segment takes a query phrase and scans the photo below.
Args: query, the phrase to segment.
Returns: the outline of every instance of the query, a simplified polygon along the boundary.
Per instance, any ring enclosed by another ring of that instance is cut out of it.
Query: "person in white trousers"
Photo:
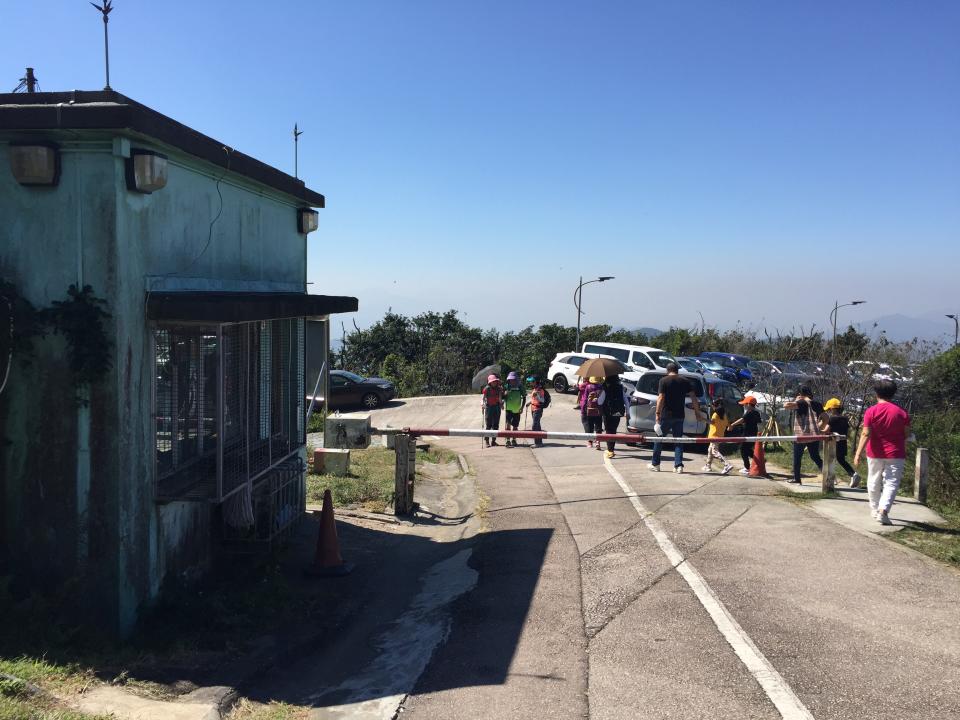
[[[866,449],[868,472],[867,487],[872,515],[881,524],[890,526],[889,512],[894,502],[903,473],[906,440],[910,432],[910,415],[892,401],[898,386],[891,380],[881,380],[873,387],[877,397],[877,404],[869,408],[864,415],[863,426],[853,461],[855,468]]]

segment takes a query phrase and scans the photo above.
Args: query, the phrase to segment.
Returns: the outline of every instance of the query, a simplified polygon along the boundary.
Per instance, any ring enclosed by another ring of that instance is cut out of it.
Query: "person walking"
[[[516,371],[512,371],[508,374],[506,385],[504,389],[504,407],[506,412],[505,429],[515,431],[519,429],[520,420],[523,414],[526,398],[526,394]],[[508,447],[517,447],[517,438],[507,438],[504,444]]]
[[[666,431],[676,438],[682,437],[685,414],[685,401],[687,397],[691,398],[696,420],[701,423],[704,419],[695,390],[687,379],[679,375],[679,366],[673,362],[667,364],[667,375],[660,380],[658,387],[658,396],[655,412],[655,421],[654,430],[657,435],[662,437]],[[654,445],[652,458],[648,468],[654,471],[659,471],[662,451],[662,441],[656,441]],[[683,445],[675,442],[674,453],[674,472],[683,473]]]
[[[810,435],[815,435],[825,431],[823,405],[814,399],[812,389],[808,386],[801,386],[799,395],[795,399],[784,404],[784,408],[794,410],[794,434],[799,436]],[[793,453],[793,479],[786,481],[792,484],[801,484],[801,464],[804,451],[807,450],[816,466],[822,470],[822,461],[819,450],[820,444],[818,440],[798,440],[794,442]]]
[[[609,434],[616,434],[621,420],[626,414],[626,409],[629,405],[630,399],[629,392],[621,382],[619,376],[614,375],[605,379],[599,399],[601,408],[604,431]],[[615,458],[615,441],[607,440],[606,445],[606,458]]]
[[[604,378],[592,376],[580,388],[577,407],[580,409],[582,425],[585,433],[593,433],[602,432],[602,416],[599,399],[602,388],[601,384]],[[592,448],[594,444],[594,440],[588,440],[587,445]],[[596,444],[596,450],[602,450],[599,440]]]
[[[494,374],[487,376],[487,383],[481,391],[484,426],[485,430],[499,430],[499,425],[504,396],[499,377]],[[498,444],[495,438],[484,437],[485,447],[495,446]]]
[[[757,409],[757,399],[753,396],[746,396],[738,403],[744,406],[744,413],[742,417],[732,423],[727,430],[743,427],[743,437],[757,437],[762,419],[761,413]],[[740,449],[743,468],[739,471],[741,475],[749,475],[753,444],[748,442],[740,442]]]
[[[910,415],[892,401],[897,391],[897,384],[891,380],[879,380],[874,387],[877,398],[877,404],[869,408],[864,415],[859,441],[853,460],[854,466],[858,465],[862,454],[866,450],[868,474],[867,487],[872,515],[881,525],[892,525],[889,515],[902,477],[906,451],[905,444],[910,431]]]
[[[544,409],[549,405],[549,393],[544,387],[539,377],[533,377],[529,379],[532,384],[532,388],[529,395],[529,407],[532,419],[532,431],[542,432],[541,421]],[[543,447],[543,440],[539,438],[535,438],[534,443],[536,447]]]
[[[726,411],[722,399],[718,398],[712,402],[711,409],[710,423],[707,438],[723,438],[730,423],[726,416]],[[712,472],[714,458],[722,462],[721,474],[726,475],[734,468],[726,459],[719,449],[719,442],[710,442],[707,448],[707,464],[701,469],[705,472]]]
[[[824,405],[824,409],[827,413],[827,423],[829,432],[839,436],[836,443],[836,455],[837,463],[846,471],[850,478],[850,487],[855,488],[860,486],[860,476],[847,460],[849,420],[843,413],[842,402],[837,398],[830,398]]]

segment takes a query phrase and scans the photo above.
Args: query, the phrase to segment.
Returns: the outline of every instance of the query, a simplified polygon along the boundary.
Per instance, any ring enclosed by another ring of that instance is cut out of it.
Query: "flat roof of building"
[[[131,99],[113,90],[0,94],[0,131],[30,131],[63,129],[82,130],[129,130],[149,137],[293,197],[311,207],[325,207],[325,199],[323,195],[306,187],[303,181],[251,157]]]

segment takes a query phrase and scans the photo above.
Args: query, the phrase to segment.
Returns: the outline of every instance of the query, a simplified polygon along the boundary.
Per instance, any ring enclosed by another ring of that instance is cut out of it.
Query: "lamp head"
[[[856,305],[865,304],[866,301],[860,300],[856,300],[851,302],[851,305]]]
[[[616,279],[612,276],[601,276],[597,279],[601,282],[609,280]]]
[[[945,316],[951,319],[957,320],[957,315],[955,314],[946,314]]]

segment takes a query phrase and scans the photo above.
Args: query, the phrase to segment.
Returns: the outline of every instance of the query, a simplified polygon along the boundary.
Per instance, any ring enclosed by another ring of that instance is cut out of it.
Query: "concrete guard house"
[[[119,634],[126,635],[166,583],[191,582],[219,562],[237,562],[224,552],[256,550],[280,539],[304,513],[305,409],[305,335],[306,321],[357,310],[356,298],[306,294],[307,234],[314,229],[325,198],[298,180],[113,91],[0,94],[0,276],[39,309],[66,298],[69,285],[88,286],[105,302],[112,368],[79,401],[63,336],[49,335],[33,341],[33,357],[14,357],[0,404],[0,569],[21,592],[74,587],[78,616]],[[0,316],[0,332],[8,332],[8,319]],[[0,358],[0,379],[7,363]]]

